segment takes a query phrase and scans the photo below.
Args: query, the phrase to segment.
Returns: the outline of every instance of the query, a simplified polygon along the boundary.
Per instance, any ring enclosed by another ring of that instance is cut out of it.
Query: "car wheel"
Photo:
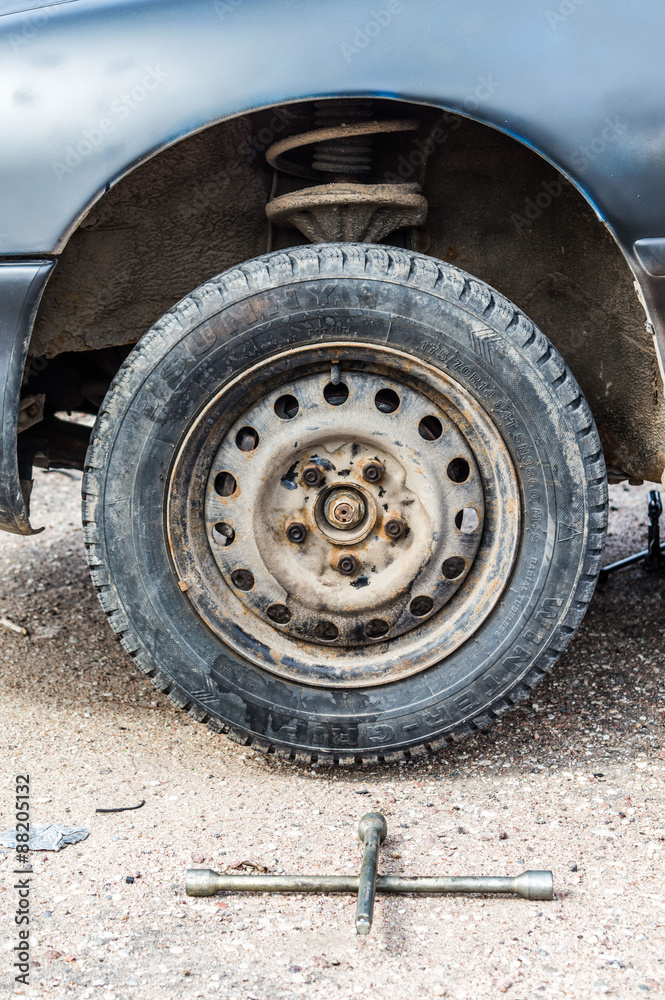
[[[607,504],[604,461],[592,416],[573,376],[548,340],[518,309],[489,286],[448,264],[411,252],[380,246],[324,244],[268,254],[211,279],[180,302],[147,332],[120,369],[97,418],[84,477],[84,531],[92,575],[110,623],[141,668],[176,705],[244,744],[297,759],[341,763],[402,759],[486,726],[530,692],[570,641],[592,595],[602,554]]]

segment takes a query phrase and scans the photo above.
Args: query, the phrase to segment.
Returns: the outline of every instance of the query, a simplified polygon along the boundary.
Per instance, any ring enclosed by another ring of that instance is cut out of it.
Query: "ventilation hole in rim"
[[[378,410],[384,413],[391,413],[397,410],[400,404],[400,399],[397,393],[391,389],[386,388],[378,391],[375,396],[375,405]]]
[[[254,586],[255,581],[253,574],[248,570],[244,568],[232,571],[231,579],[235,587],[245,592],[251,590]]]
[[[283,394],[275,401],[274,408],[274,412],[280,419],[285,420],[291,419],[295,417],[299,410],[299,403],[295,396],[288,394]]]
[[[460,575],[464,570],[466,566],[466,562],[464,558],[460,557],[450,557],[443,562],[442,569],[443,576],[449,579],[454,579]]]
[[[344,404],[348,398],[349,394],[349,388],[342,382],[335,384],[331,382],[324,387],[323,394],[325,399],[330,405],[337,406]]]
[[[388,632],[390,627],[389,623],[381,619],[372,619],[367,622],[364,627],[364,634],[369,638],[378,638],[383,636]]]
[[[410,604],[409,607],[410,612],[415,616],[420,617],[427,615],[432,610],[434,602],[430,596],[422,595],[413,599]]]
[[[240,429],[236,436],[235,442],[238,449],[244,452],[251,452],[258,446],[259,440],[259,434],[254,428],[247,426]]]
[[[421,437],[426,440],[436,440],[441,436],[443,429],[440,421],[436,416],[428,415],[419,421],[418,429]]]
[[[268,607],[266,613],[269,618],[275,623],[285,625],[291,620],[291,613],[285,605],[281,604],[275,604]]]
[[[224,546],[230,545],[235,540],[235,532],[232,526],[226,522],[217,522],[213,527],[213,537],[216,542]]]
[[[229,497],[236,491],[237,483],[233,475],[227,471],[224,471],[217,474],[214,483],[214,487],[217,494],[222,497]]]
[[[339,634],[338,628],[331,621],[320,621],[314,629],[314,634],[318,639],[326,641],[332,641],[338,638]]]
[[[461,457],[457,457],[450,462],[447,468],[447,474],[449,479],[455,483],[463,483],[468,479],[470,472],[470,467],[468,461]]]
[[[477,511],[473,508],[464,508],[455,515],[455,525],[461,533],[468,534],[472,534],[477,528],[479,524],[479,517]]]

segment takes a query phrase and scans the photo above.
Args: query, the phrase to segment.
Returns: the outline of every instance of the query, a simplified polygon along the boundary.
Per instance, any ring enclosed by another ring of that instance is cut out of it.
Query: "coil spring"
[[[332,99],[315,102],[315,129],[298,135],[290,136],[275,143],[266,151],[266,159],[276,170],[298,177],[320,180],[322,174],[333,174],[339,177],[366,175],[372,171],[372,135],[416,130],[420,123],[417,119],[372,120],[373,104],[372,100],[356,99]],[[310,145],[315,146],[310,166],[287,158],[286,154]]]
[[[370,173],[372,168],[372,136],[344,136],[315,144],[312,165],[313,169],[321,172],[344,175],[358,175]],[[369,100],[335,100],[315,102],[315,125],[317,129],[328,129],[359,122],[370,120],[373,114],[373,102]]]

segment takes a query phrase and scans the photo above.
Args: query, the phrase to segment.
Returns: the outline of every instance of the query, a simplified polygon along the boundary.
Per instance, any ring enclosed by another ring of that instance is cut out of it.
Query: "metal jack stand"
[[[433,894],[456,893],[513,893],[527,899],[549,900],[553,899],[553,879],[551,871],[526,871],[515,877],[462,876],[410,877],[377,874],[379,848],[387,833],[386,817],[379,813],[367,813],[360,821],[358,835],[364,847],[360,876],[309,876],[221,875],[208,869],[189,869],[186,874],[186,893],[190,896],[211,896],[220,891],[318,893],[355,893],[358,898],[355,921],[357,934],[368,934],[371,927],[376,892]]]
[[[665,543],[660,543],[660,527],[659,520],[663,510],[660,492],[652,489],[649,493],[648,515],[650,522],[648,530],[648,548],[602,568],[599,575],[599,583],[603,584],[607,582],[609,574],[623,568],[643,561],[643,567],[647,572],[661,574],[665,573]]]

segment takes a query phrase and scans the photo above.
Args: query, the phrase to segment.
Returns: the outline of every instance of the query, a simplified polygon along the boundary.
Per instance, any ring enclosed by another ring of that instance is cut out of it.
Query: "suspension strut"
[[[336,99],[315,102],[314,130],[281,139],[266,151],[267,161],[275,170],[296,177],[320,181],[318,184],[272,198],[266,206],[267,218],[276,225],[296,227],[312,242],[376,242],[396,229],[424,225],[427,213],[427,203],[417,183],[370,183],[365,179],[373,173],[373,136],[383,134],[414,131],[421,125],[417,119],[376,120],[372,101],[360,99]],[[312,155],[309,163],[287,154],[312,146]]]

